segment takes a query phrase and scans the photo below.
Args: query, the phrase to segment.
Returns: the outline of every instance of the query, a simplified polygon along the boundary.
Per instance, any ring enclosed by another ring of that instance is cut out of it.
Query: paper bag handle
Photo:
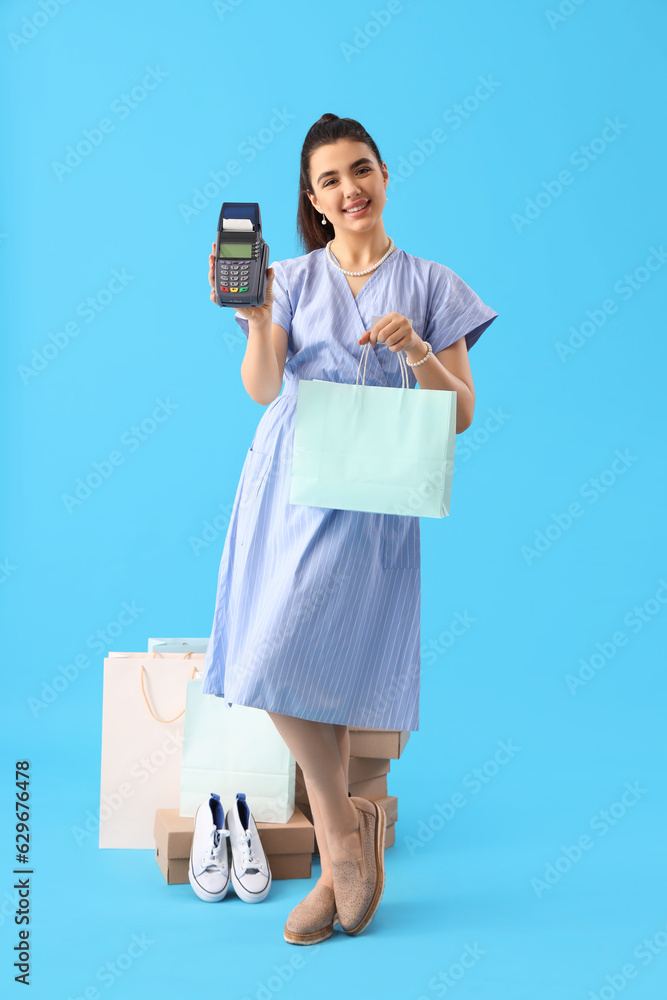
[[[401,388],[409,388],[409,379],[407,365],[403,352],[398,352],[398,357],[402,383]],[[367,362],[370,353],[371,343],[369,340],[364,346],[360,360],[355,384],[358,384],[359,374],[361,367],[362,359],[364,363],[364,368],[362,385],[365,385],[365,378]],[[367,354],[367,349],[369,349]]]
[[[145,702],[152,717],[158,722],[166,724],[173,722],[180,718],[185,713],[185,707],[175,718],[167,720],[160,718],[155,714],[149,701],[145,686],[144,679],[145,669],[143,664],[141,664],[141,684],[142,692]],[[194,679],[197,668],[197,664],[194,664],[190,679]],[[193,651],[191,650],[183,655],[183,659],[187,658]],[[155,659],[157,655],[157,651],[153,651],[153,658]]]

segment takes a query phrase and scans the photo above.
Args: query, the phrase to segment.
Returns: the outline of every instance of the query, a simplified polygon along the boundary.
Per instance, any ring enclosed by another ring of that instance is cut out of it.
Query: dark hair
[[[323,248],[335,235],[334,227],[329,220],[322,226],[320,213],[315,209],[307,194],[307,190],[313,191],[310,176],[310,159],[313,152],[322,145],[333,143],[340,139],[349,139],[366,143],[370,147],[380,166],[382,162],[376,143],[359,122],[350,118],[343,118],[327,113],[310,127],[303,144],[300,160],[300,173],[297,218],[297,233],[299,241],[307,253],[319,248]]]

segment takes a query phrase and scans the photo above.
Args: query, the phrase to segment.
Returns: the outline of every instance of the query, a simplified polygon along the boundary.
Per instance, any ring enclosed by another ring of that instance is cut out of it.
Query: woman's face
[[[315,208],[323,213],[337,231],[364,232],[372,228],[380,217],[386,200],[386,185],[389,179],[386,164],[379,165],[371,150],[364,142],[343,139],[317,148],[310,156],[310,176],[313,189],[307,193]],[[352,206],[367,202],[367,206],[357,213],[347,211]]]

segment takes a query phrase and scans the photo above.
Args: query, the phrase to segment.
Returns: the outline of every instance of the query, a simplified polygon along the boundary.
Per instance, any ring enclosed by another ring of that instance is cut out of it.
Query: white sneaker
[[[215,902],[223,899],[229,889],[230,877],[228,861],[228,844],[229,832],[225,825],[224,811],[218,794],[212,793],[210,797],[202,801],[196,812],[194,823],[194,830],[189,863],[189,881],[196,894],[204,901]]]
[[[269,863],[261,843],[254,818],[247,804],[245,793],[238,793],[233,808],[226,813],[225,823],[230,835],[230,844],[232,857],[231,872],[231,879],[237,895],[246,902],[258,902],[264,900],[268,894],[272,879]]]

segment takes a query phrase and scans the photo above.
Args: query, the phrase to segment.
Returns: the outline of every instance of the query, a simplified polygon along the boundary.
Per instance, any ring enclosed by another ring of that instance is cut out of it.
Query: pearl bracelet
[[[430,343],[426,342],[428,350],[425,356],[420,361],[412,363],[406,361],[406,364],[410,367],[414,367],[423,364],[433,352],[432,347]]]

